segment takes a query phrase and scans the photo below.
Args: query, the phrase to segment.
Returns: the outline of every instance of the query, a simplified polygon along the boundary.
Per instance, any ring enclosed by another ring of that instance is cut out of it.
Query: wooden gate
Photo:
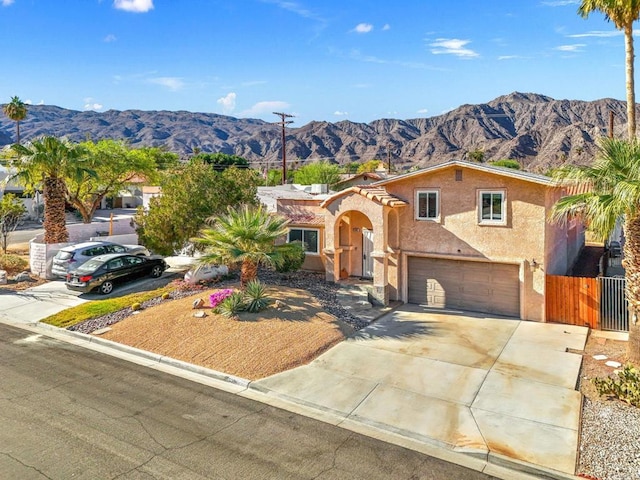
[[[545,296],[546,321],[573,325],[586,326],[594,329],[599,328],[600,292],[598,278],[572,277],[546,275]]]

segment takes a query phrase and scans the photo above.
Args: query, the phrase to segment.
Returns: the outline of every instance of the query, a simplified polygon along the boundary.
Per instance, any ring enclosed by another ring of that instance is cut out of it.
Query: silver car
[[[52,270],[52,274],[58,277],[66,278],[68,271],[75,269],[90,259],[96,256],[113,253],[127,253],[139,256],[149,256],[150,252],[143,246],[139,245],[122,245],[110,242],[98,241],[91,241],[68,246],[61,249],[57,253],[53,259]]]

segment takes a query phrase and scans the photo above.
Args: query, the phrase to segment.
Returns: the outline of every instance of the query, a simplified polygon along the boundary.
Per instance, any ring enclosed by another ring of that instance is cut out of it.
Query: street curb
[[[100,352],[119,357],[108,350],[141,358],[153,362],[147,366],[164,365],[175,368],[178,372],[168,372],[179,377],[181,371],[195,374],[242,388],[232,393],[278,408],[308,417],[415,451],[504,480],[578,480],[580,477],[517,460],[491,451],[484,455],[461,452],[433,443],[429,443],[380,426],[362,422],[349,416],[345,417],[329,410],[325,411],[315,405],[277,394],[271,390],[246,379],[203,367],[108,340],[89,334],[69,330],[38,322],[17,324],[0,318],[0,323],[37,333],[50,332],[51,336],[62,341],[73,338],[78,346],[85,343],[102,347],[106,350]]]
[[[72,337],[81,341],[91,344],[99,345],[116,351],[135,356],[156,363],[170,366],[193,373],[232,384],[241,387],[248,388],[250,381],[246,379],[196,365],[169,357],[97,337],[97,336],[69,330],[42,323],[18,324],[0,320],[1,323],[17,327],[29,326],[31,331],[35,331],[43,329],[54,333],[60,337]]]

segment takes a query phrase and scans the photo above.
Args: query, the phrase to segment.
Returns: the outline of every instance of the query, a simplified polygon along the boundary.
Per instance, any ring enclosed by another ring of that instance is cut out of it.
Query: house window
[[[498,224],[502,225],[506,224],[506,212],[505,191],[479,191],[479,222],[482,224]]]
[[[305,245],[305,253],[310,254],[319,254],[319,230],[312,229],[293,228],[289,230],[288,238],[287,242],[300,241]]]
[[[439,216],[439,192],[436,190],[429,190],[425,191],[418,191],[416,194],[416,219],[436,220]]]
[[[463,173],[462,169],[456,169],[455,172],[455,181],[458,182],[462,181],[463,177],[462,178]]]

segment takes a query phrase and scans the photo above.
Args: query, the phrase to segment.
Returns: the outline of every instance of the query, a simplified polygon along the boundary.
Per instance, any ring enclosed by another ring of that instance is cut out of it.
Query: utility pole
[[[391,174],[391,157],[390,144],[391,143],[387,142],[387,173],[390,174]]]
[[[276,123],[278,123],[281,125],[282,129],[282,185],[286,185],[286,147],[285,128],[287,124],[293,123],[293,120],[285,120],[288,118],[292,118],[295,116],[289,114],[277,112],[272,113],[281,117],[281,121]]]
[[[613,138],[614,136],[614,113],[611,109],[609,112],[609,138]]]

